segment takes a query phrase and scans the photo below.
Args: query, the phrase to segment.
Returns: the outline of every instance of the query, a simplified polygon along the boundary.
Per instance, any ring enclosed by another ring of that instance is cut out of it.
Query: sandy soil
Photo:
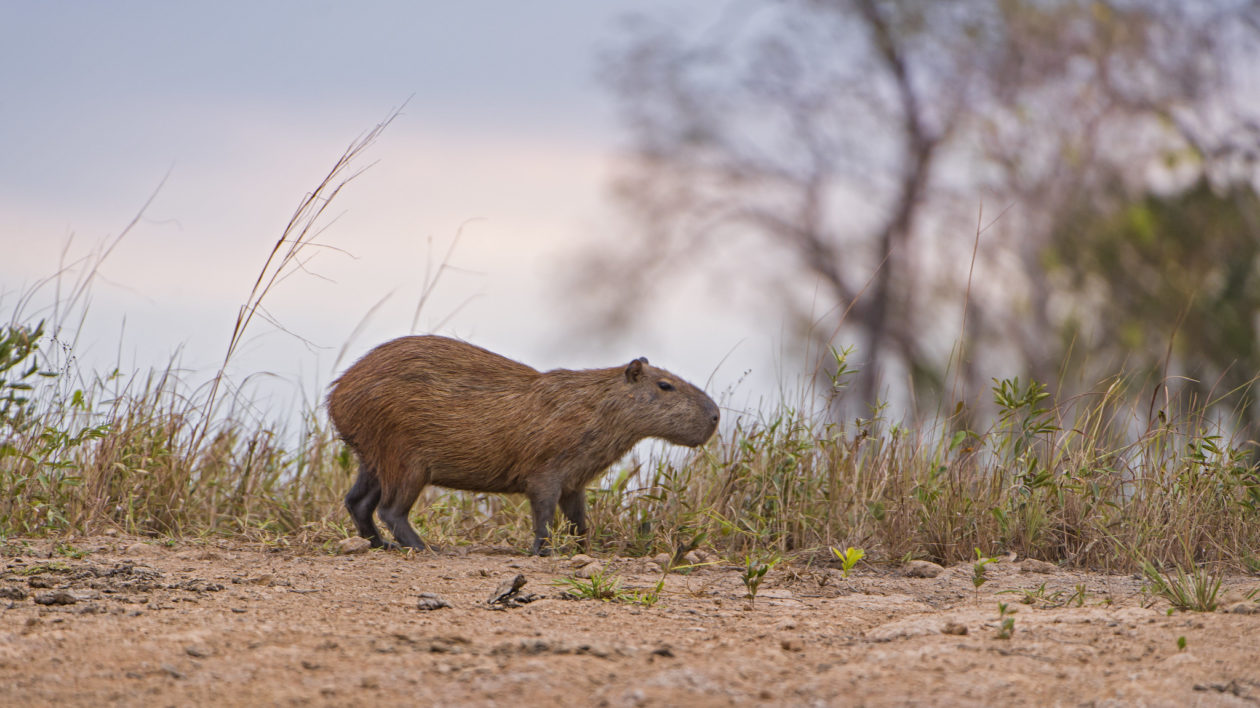
[[[1149,603],[1134,577],[1059,571],[1044,573],[1010,560],[988,566],[988,582],[974,592],[970,565],[953,567],[932,578],[909,578],[898,568],[859,568],[846,580],[834,569],[781,568],[771,571],[751,608],[737,566],[720,563],[670,576],[655,606],[563,599],[553,581],[575,572],[569,558],[530,558],[500,548],[409,556],[391,551],[325,556],[217,541],[166,546],[131,538],[103,537],[75,541],[88,555],[74,559],[53,553],[51,543],[8,541],[0,574],[0,705],[609,705],[1256,705],[1260,698],[1260,605],[1243,595],[1259,584],[1254,578],[1230,578],[1223,611],[1168,614],[1166,602]],[[541,600],[497,611],[486,604],[497,585],[521,573]],[[661,576],[645,559],[601,559],[628,587],[650,588]],[[1013,637],[1000,639],[999,601],[1016,610]],[[421,592],[436,593],[452,607],[425,611],[417,606]],[[1011,589],[1035,590],[1045,583],[1040,599],[1028,605]],[[1063,604],[1080,586],[1085,590],[1083,606]]]

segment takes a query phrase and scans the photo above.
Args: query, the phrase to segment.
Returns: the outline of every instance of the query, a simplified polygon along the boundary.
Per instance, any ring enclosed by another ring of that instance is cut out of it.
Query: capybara
[[[719,420],[719,408],[703,391],[640,357],[626,365],[602,369],[540,371],[463,341],[437,336],[406,336],[384,343],[366,354],[333,383],[327,402],[333,425],[360,460],[359,476],[344,500],[359,533],[377,547],[386,546],[371,516],[375,509],[400,546],[423,549],[424,545],[407,518],[421,490],[428,484],[469,491],[525,494],[530,500],[534,531],[533,554],[550,554],[548,527],[558,505],[578,536],[586,540],[585,487],[638,442],[650,436],[695,448],[713,435]]]

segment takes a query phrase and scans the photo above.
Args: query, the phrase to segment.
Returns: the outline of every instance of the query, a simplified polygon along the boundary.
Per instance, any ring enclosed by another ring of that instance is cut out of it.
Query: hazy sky
[[[576,341],[565,296],[556,286],[574,246],[612,232],[607,186],[620,140],[613,98],[597,81],[600,50],[616,44],[631,9],[683,28],[706,28],[717,5],[688,9],[662,2],[569,0],[564,2],[357,3],[293,2],[7,2],[0,30],[0,314],[8,319],[22,294],[57,269],[61,254],[83,255],[125,226],[166,178],[144,219],[106,260],[79,347],[80,361],[98,368],[120,362],[125,370],[163,366],[176,351],[190,370],[214,369],[222,355],[237,309],[293,210],[352,141],[409,97],[406,109],[366,156],[376,164],[336,199],[338,218],[320,240],[329,244],[303,273],[290,278],[265,302],[270,314],[313,347],[260,321],[232,371],[236,379],[267,371],[309,393],[331,380],[338,351],[372,305],[392,293],[349,349],[352,358],[378,342],[408,332],[430,254],[439,259],[462,223],[467,223],[450,271],[421,317],[419,330],[455,334],[541,368],[611,365],[640,354],[702,384],[734,347],[709,388],[725,388],[753,367],[753,380],[771,382],[777,324],[757,323],[688,292],[666,299],[644,329],[617,341]],[[45,287],[29,311],[51,301],[54,291]]]

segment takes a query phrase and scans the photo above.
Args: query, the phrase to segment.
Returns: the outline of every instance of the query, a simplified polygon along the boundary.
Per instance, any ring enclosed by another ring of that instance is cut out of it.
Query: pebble
[[[151,556],[158,555],[160,552],[155,546],[141,542],[137,542],[126,547],[123,551],[123,555],[130,556]]]
[[[1058,567],[1051,563],[1033,558],[1027,558],[1018,563],[1021,573],[1029,573],[1052,574],[1058,571]]]
[[[207,658],[213,655],[213,651],[209,648],[202,645],[189,645],[184,648],[186,654],[196,658]]]
[[[427,592],[419,594],[417,609],[427,611],[451,607],[450,603],[435,593]]]
[[[33,599],[36,604],[45,605],[71,605],[78,602],[78,598],[68,590],[55,590],[46,592],[36,593]]]
[[[593,557],[583,553],[579,553],[571,557],[570,561],[571,567],[579,568],[596,561]]]
[[[580,578],[589,579],[593,576],[602,572],[603,570],[603,564],[598,561],[591,561],[574,572],[574,576]]]
[[[372,546],[368,539],[360,537],[352,537],[341,540],[337,543],[339,553],[344,555],[361,553],[365,552]]]
[[[697,549],[689,552],[684,556],[684,560],[689,564],[697,565],[709,563],[717,561],[718,557],[714,554],[709,553],[706,551]]]
[[[935,563],[921,560],[911,560],[904,565],[903,576],[914,578],[934,578],[944,571],[943,567]]]

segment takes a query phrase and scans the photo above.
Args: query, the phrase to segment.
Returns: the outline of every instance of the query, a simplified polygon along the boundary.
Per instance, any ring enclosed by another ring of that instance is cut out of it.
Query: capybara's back
[[[335,381],[327,403],[334,426],[361,459],[360,474],[346,501],[360,533],[377,545],[384,545],[370,516],[375,508],[401,545],[424,548],[406,517],[420,491],[428,484],[473,491],[527,493],[535,516],[535,553],[540,552],[556,503],[584,535],[584,487],[643,437],[657,437],[694,447],[709,439],[717,425],[718,410],[712,400],[697,388],[640,358],[623,367],[577,371],[558,370],[541,373],[525,365],[464,342],[437,336],[412,336],[389,341],[368,353]]]

